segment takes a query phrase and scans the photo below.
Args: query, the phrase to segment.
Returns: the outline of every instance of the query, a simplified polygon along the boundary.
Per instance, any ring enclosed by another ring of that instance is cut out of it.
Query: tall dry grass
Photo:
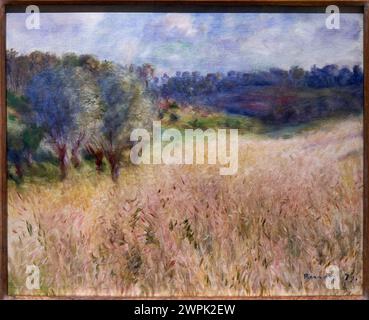
[[[221,176],[215,166],[152,166],[130,167],[123,171],[118,186],[111,182],[108,176],[98,176],[92,170],[89,176],[73,175],[64,182],[45,185],[27,184],[19,188],[11,187],[9,191],[9,285],[11,294],[55,295],[174,296],[272,295],[361,294],[362,212],[363,165],[362,160],[362,119],[351,118],[344,121],[328,123],[321,128],[287,139],[256,138],[245,137],[240,140],[240,167],[236,176]],[[324,276],[326,267],[333,264],[341,269],[341,290],[328,290],[323,279],[305,279],[304,274]],[[26,265],[37,265],[41,272],[41,290],[30,291],[25,287]]]

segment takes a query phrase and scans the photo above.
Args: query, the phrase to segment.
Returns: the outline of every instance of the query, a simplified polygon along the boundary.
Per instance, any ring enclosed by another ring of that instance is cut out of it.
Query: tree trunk
[[[76,168],[80,167],[81,161],[79,154],[78,149],[73,149],[72,151],[71,160],[74,167]]]
[[[32,152],[31,151],[27,151],[26,158],[26,162],[28,167],[30,168],[32,166],[33,162]]]
[[[115,165],[111,167],[111,175],[112,179],[114,182],[118,182],[119,177],[120,173],[120,166],[116,164]]]
[[[96,169],[98,173],[101,173],[103,168],[102,169],[103,161],[103,152],[100,150],[99,150],[95,152],[95,159]]]
[[[22,167],[20,163],[16,163],[15,165],[16,173],[17,177],[21,179],[23,178],[23,171]]]
[[[107,158],[110,165],[111,171],[111,177],[114,182],[117,182],[119,177],[120,171],[120,164],[117,156],[112,152],[109,152]]]
[[[95,158],[95,163],[97,172],[100,173],[102,172],[103,166],[104,151],[99,148],[95,148],[91,145],[87,145],[86,147],[86,151]]]
[[[66,178],[67,174],[67,148],[65,144],[61,145],[60,145],[56,148],[58,149],[58,153],[60,172],[60,179],[63,180]]]
[[[83,133],[81,133],[76,141],[73,143],[71,153],[71,161],[75,168],[77,168],[80,166],[81,162],[79,151],[83,140],[84,140],[85,134]]]

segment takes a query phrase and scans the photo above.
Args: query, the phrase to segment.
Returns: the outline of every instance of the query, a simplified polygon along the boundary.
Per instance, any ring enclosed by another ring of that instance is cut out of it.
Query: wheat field
[[[240,137],[238,174],[231,176],[219,176],[219,167],[208,165],[161,165],[127,166],[123,168],[119,183],[114,184],[107,174],[96,174],[93,169],[71,173],[65,181],[44,184],[26,183],[19,187],[10,184],[8,198],[9,290],[11,295],[152,296],[263,296],[275,295],[361,294],[362,268],[362,221],[363,161],[362,118],[353,117],[338,121],[328,121],[321,127],[295,135],[288,139],[251,136]],[[306,279],[306,274],[324,277],[326,266],[337,265],[341,273],[341,290],[329,290],[322,279]],[[25,286],[27,264],[40,267],[40,289],[30,291]]]

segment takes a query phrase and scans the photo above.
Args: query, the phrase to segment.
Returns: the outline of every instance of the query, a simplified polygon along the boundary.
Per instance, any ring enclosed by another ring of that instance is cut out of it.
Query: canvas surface
[[[8,259],[9,295],[181,296],[360,295],[362,291],[363,133],[363,16],[359,13],[340,13],[338,29],[328,25],[326,13],[106,13],[42,13],[38,16],[22,13],[7,13],[7,59]]]

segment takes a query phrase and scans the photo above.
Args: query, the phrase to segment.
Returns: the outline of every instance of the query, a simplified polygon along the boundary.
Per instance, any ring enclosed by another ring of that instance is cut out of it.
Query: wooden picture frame
[[[185,6],[189,5],[194,6],[198,5],[209,6],[262,6],[267,8],[273,6],[321,7],[330,5],[345,6],[356,6],[362,8],[364,13],[364,109],[364,184],[363,201],[364,205],[363,224],[363,294],[356,296],[287,296],[265,297],[216,297],[224,299],[306,299],[360,299],[369,299],[369,173],[368,169],[369,165],[369,0],[337,0],[333,1],[327,0],[256,0],[252,1],[244,0],[183,0],[159,0],[155,1],[143,0],[138,1],[128,0],[111,0],[107,1],[95,0],[34,0],[0,0],[0,113],[0,183],[1,205],[0,234],[0,299],[84,299],[84,297],[48,297],[22,296],[14,297],[8,295],[7,234],[7,168],[6,143],[7,119],[6,92],[6,72],[5,67],[6,45],[6,9],[11,6],[42,5],[98,5],[103,3],[104,6],[117,5],[156,5],[167,6],[178,5]],[[131,298],[101,297],[92,297],[96,299],[129,299]],[[177,297],[164,297],[168,299],[180,299]],[[197,299],[201,297],[191,297]]]

